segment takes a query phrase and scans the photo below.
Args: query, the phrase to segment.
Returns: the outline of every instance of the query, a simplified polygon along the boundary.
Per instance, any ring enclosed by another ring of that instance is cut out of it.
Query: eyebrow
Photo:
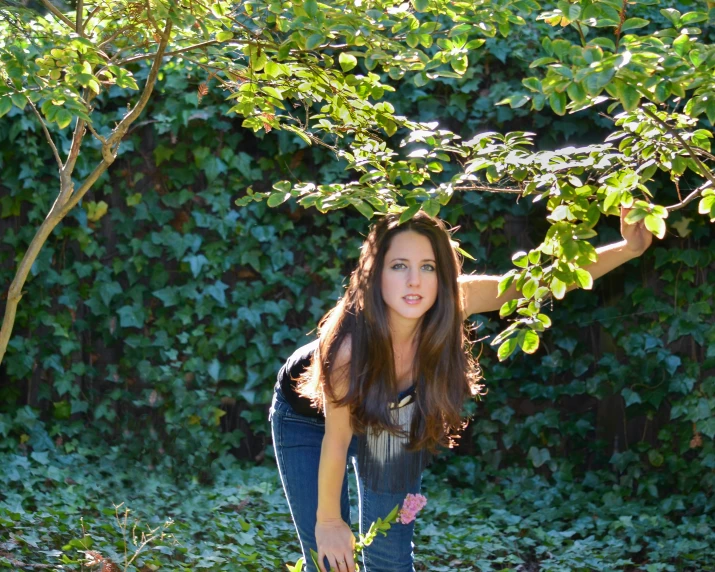
[[[405,261],[409,262],[409,259],[403,258],[395,258],[391,260],[391,262],[400,261]],[[431,262],[435,263],[437,262],[433,259],[424,259],[420,262]]]

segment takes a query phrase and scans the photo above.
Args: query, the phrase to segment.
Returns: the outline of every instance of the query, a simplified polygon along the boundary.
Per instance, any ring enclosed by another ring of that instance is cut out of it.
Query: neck
[[[416,340],[421,320],[410,320],[399,317],[391,317],[388,320],[393,346],[397,347],[412,346]]]

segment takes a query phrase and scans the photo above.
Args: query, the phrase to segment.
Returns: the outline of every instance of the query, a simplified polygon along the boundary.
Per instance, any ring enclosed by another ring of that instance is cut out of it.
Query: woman
[[[471,314],[498,310],[505,301],[520,296],[513,287],[498,298],[497,289],[501,276],[460,276],[461,266],[443,222],[420,212],[402,226],[398,224],[399,215],[385,215],[371,228],[345,295],[320,322],[318,339],[296,351],[279,372],[271,413],[273,440],[280,473],[308,570],[316,572],[309,550],[317,550],[321,572],[327,572],[331,567],[340,572],[354,572],[353,552],[354,540],[350,527],[346,466],[350,459],[357,476],[361,533],[403,501],[407,493],[419,493],[421,474],[431,454],[440,446],[449,446],[461,425],[460,412],[465,398],[478,392],[479,368],[470,353],[463,322]],[[362,552],[366,572],[413,571],[412,537],[414,524],[394,524],[387,537],[379,536]],[[587,268],[595,279],[644,251],[653,239],[642,223],[626,225],[624,208],[620,217],[623,241],[597,249],[599,260]]]

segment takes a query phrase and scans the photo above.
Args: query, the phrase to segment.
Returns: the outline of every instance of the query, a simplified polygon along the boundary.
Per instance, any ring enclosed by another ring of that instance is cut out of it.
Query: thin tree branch
[[[706,189],[712,187],[709,181],[696,189],[680,202],[676,204],[666,207],[666,210],[670,212],[681,209],[691,202],[698,198],[702,193]]]
[[[96,14],[101,8],[102,6],[101,1],[90,13],[87,18],[84,22],[82,26],[82,31],[84,32],[86,27],[90,21]]]
[[[577,21],[577,30],[579,34],[582,44],[583,47],[585,47],[587,43],[587,42],[584,35],[580,22]]]
[[[36,107],[32,101],[28,97],[28,101],[38,119],[40,123],[47,140],[52,150],[60,170],[62,170],[63,166],[61,159],[56,146],[47,128],[45,123]]]
[[[83,37],[84,35],[84,29],[82,16],[83,12],[83,0],[77,0],[76,17],[75,21],[77,34]]]
[[[499,193],[504,193],[521,194],[522,190],[520,189],[504,187],[493,187],[482,185],[474,185],[470,186],[459,186],[451,187],[455,190],[464,191],[481,191]]]
[[[66,24],[73,30],[76,30],[76,25],[56,7],[48,0],[41,0],[42,3],[53,15]]]
[[[118,37],[121,33],[127,29],[128,29],[128,27],[124,27],[117,30],[113,33],[106,39],[101,42],[98,46],[98,49],[102,49],[109,43]]]
[[[163,53],[163,57],[175,56],[185,52],[213,45],[220,43],[215,40],[212,40],[197,44],[184,48],[170,52]],[[152,54],[145,54],[118,61],[113,65],[121,66],[138,61],[155,57],[156,53]]]
[[[106,139],[100,135],[99,134],[92,126],[91,124],[87,123],[86,126],[95,138],[98,139],[104,146],[106,143]]]
[[[103,159],[86,179],[80,187],[64,204],[59,212],[59,220],[65,217],[68,212],[73,208],[99,178],[109,167],[112,164],[104,158]],[[112,156],[112,161],[114,160],[114,156]]]
[[[74,130],[69,154],[64,166],[63,172],[70,176],[74,169],[79,153],[81,147],[81,143],[85,133],[85,127],[86,123],[82,118],[77,118],[77,122]]]
[[[669,133],[674,136],[687,151],[693,160],[701,170],[704,177],[707,178],[710,183],[715,186],[715,176],[701,161],[693,149],[683,138],[678,132],[656,114],[645,107],[641,109],[650,117],[658,123]]]
[[[102,147],[103,159],[74,194],[70,168],[74,168],[78,147],[81,140],[80,133],[84,132],[84,120],[78,120],[69,157],[64,169],[60,170],[60,191],[47,216],[38,229],[19,264],[18,269],[9,289],[0,335],[0,363],[2,363],[13,328],[18,305],[23,295],[22,289],[32,266],[48,237],[57,225],[79,201],[114,161],[118,146],[129,126],[145,108],[152,93],[169,39],[173,23],[168,19],[164,30],[155,59],[153,63],[143,91],[137,104],[122,120]]]
[[[171,19],[168,19],[157,51],[144,88],[139,100],[132,110],[126,115],[113,131],[111,136],[107,140],[107,146],[111,149],[112,153],[116,153],[116,148],[126,133],[129,126],[141,113],[148,102],[154,87],[171,33],[172,25]]]
[[[86,121],[78,117],[73,135],[70,150],[66,161],[64,167],[61,172],[61,177],[66,179],[62,184],[63,189],[72,188],[71,176],[73,172],[80,150],[82,141],[86,131]],[[94,95],[92,91],[85,89],[86,106],[89,107]]]

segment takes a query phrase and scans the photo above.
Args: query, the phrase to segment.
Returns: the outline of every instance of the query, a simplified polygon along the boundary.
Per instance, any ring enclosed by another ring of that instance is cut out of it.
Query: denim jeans
[[[310,549],[317,550],[315,535],[316,516],[318,501],[318,469],[325,424],[323,420],[296,414],[279,390],[275,391],[270,413],[274,448],[281,479],[294,523],[298,534],[308,572],[318,572],[310,556]],[[395,505],[401,505],[407,493],[420,493],[420,479],[406,490],[395,493],[379,493],[366,488],[360,477],[360,468],[357,462],[357,439],[353,437],[346,459],[346,473],[343,481],[340,505],[343,520],[350,524],[350,506],[348,492],[347,466],[350,461],[354,467],[358,487],[359,527],[361,533],[365,534],[373,522],[388,515]],[[362,551],[363,569],[367,572],[413,572],[413,540],[414,522],[408,525],[394,523],[385,537],[379,533],[370,546]]]

